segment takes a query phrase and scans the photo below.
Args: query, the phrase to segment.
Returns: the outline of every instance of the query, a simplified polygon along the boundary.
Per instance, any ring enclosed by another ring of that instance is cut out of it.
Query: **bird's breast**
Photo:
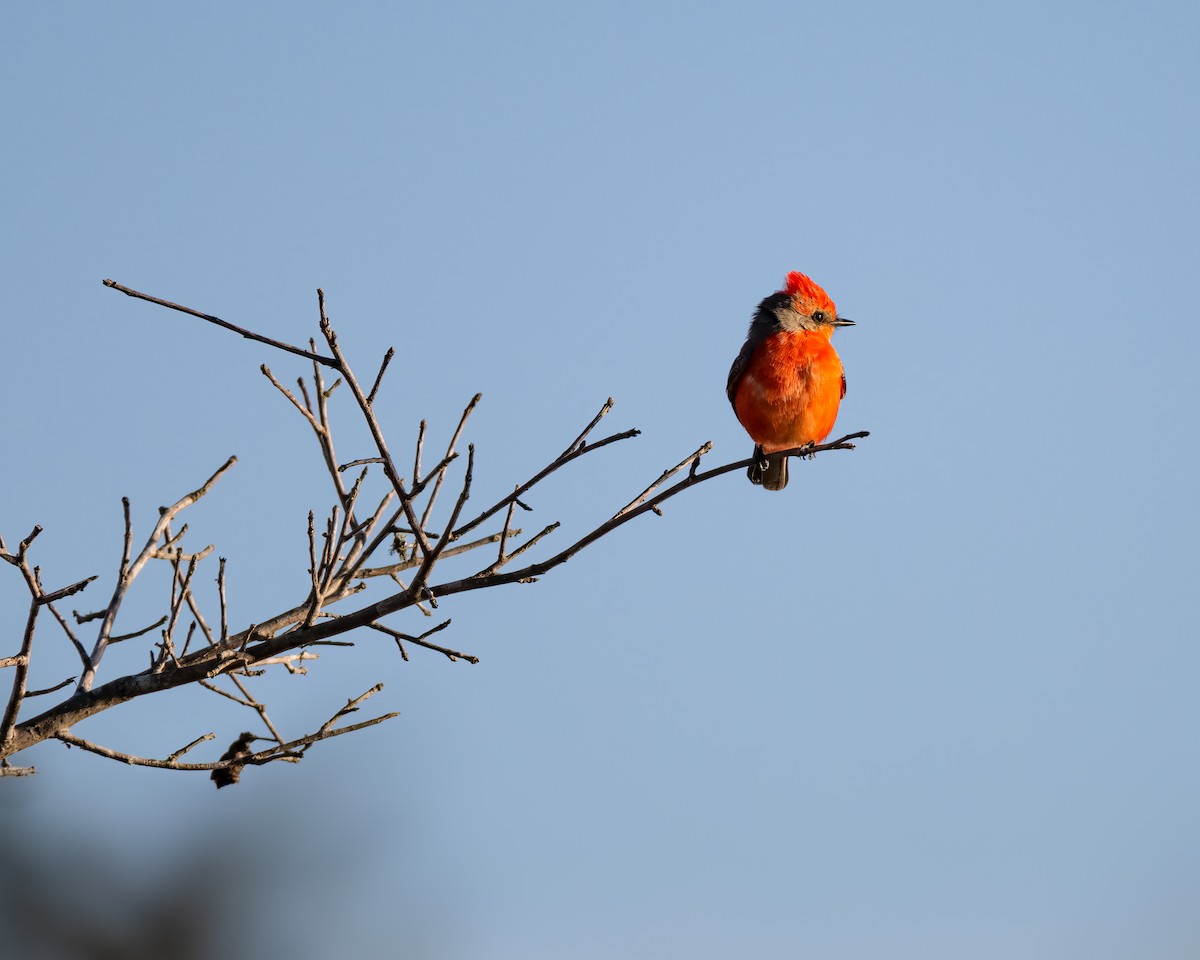
[[[834,425],[841,397],[842,365],[825,331],[786,331],[771,335],[756,349],[737,387],[734,406],[739,419],[756,442],[769,452],[823,441]]]

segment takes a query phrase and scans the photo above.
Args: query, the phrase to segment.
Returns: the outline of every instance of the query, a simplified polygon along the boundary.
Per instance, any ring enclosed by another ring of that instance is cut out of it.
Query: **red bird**
[[[838,316],[833,302],[822,288],[801,272],[788,273],[784,289],[765,298],[759,305],[750,324],[746,341],[730,369],[726,392],[737,417],[755,443],[754,462],[747,471],[750,481],[769,490],[781,490],[788,484],[788,458],[765,455],[823,441],[832,430],[846,386],[842,364],[830,341],[834,328],[854,325],[853,321]]]

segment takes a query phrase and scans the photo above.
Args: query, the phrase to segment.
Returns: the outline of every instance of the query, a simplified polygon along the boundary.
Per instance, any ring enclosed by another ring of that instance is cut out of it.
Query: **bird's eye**
[[[826,321],[826,316],[824,312],[820,310],[812,312],[812,318],[815,322],[822,323]]]

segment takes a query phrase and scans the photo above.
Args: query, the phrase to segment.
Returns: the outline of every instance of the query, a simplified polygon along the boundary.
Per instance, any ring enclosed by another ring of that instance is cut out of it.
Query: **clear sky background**
[[[735,474],[702,486],[590,549],[539,583],[448,600],[446,642],[482,657],[477,667],[415,652],[409,664],[372,637],[271,688],[272,715],[290,736],[309,732],[350,696],[384,680],[374,711],[402,710],[388,725],[315,747],[302,764],[258,768],[218,794],[204,776],[128,768],[51,743],[30,752],[38,777],[0,782],[4,831],[29,841],[62,909],[138,926],[150,902],[214,857],[225,878],[205,885],[242,950],[256,955],[541,958],[1192,958],[1200,954],[1200,726],[1197,707],[1197,312],[1200,14],[1192,3],[445,3],[435,4],[15,4],[4,12],[1,272],[5,288],[0,529],[11,545],[43,523],[35,557],[48,584],[102,575],[75,608],[103,605],[120,552],[121,496],[131,497],[137,532],[234,452],[240,464],[189,517],[195,541],[229,558],[231,622],[242,627],[304,599],[306,514],[331,502],[307,428],[257,371],[263,361],[291,380],[306,368],[237,337],[102,288],[106,277],[296,343],[314,335],[319,285],[348,355],[368,378],[389,344],[399,355],[378,406],[394,447],[407,451],[423,416],[441,445],[476,390],[477,497],[498,496],[563,448],[610,394],[618,403],[606,424],[644,434],[560,473],[534,499],[531,525],[562,519],[564,544],[707,439],[716,465],[750,453],[723,390],[753,306],[795,268],[813,275],[857,326],[836,336],[850,384],[837,429],[872,431],[858,450],[795,464],[787,492],[767,495]],[[209,729],[208,760],[252,721],[234,705],[188,692],[112,711],[77,732],[118,749],[162,756]],[[75,669],[64,639],[44,626],[30,683],[49,687]],[[27,602],[17,574],[0,570],[5,650],[15,652]],[[157,617],[166,581],[149,577],[122,624],[132,630]],[[334,395],[343,457],[370,454],[343,395]],[[144,666],[145,647],[110,653],[100,678]]]

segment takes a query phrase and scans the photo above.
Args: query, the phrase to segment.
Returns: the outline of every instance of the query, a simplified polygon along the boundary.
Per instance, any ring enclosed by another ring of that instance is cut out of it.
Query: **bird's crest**
[[[836,314],[836,309],[833,302],[823,288],[806,275],[795,270],[787,274],[785,285],[785,292],[794,297],[801,297],[826,310],[831,316]]]

